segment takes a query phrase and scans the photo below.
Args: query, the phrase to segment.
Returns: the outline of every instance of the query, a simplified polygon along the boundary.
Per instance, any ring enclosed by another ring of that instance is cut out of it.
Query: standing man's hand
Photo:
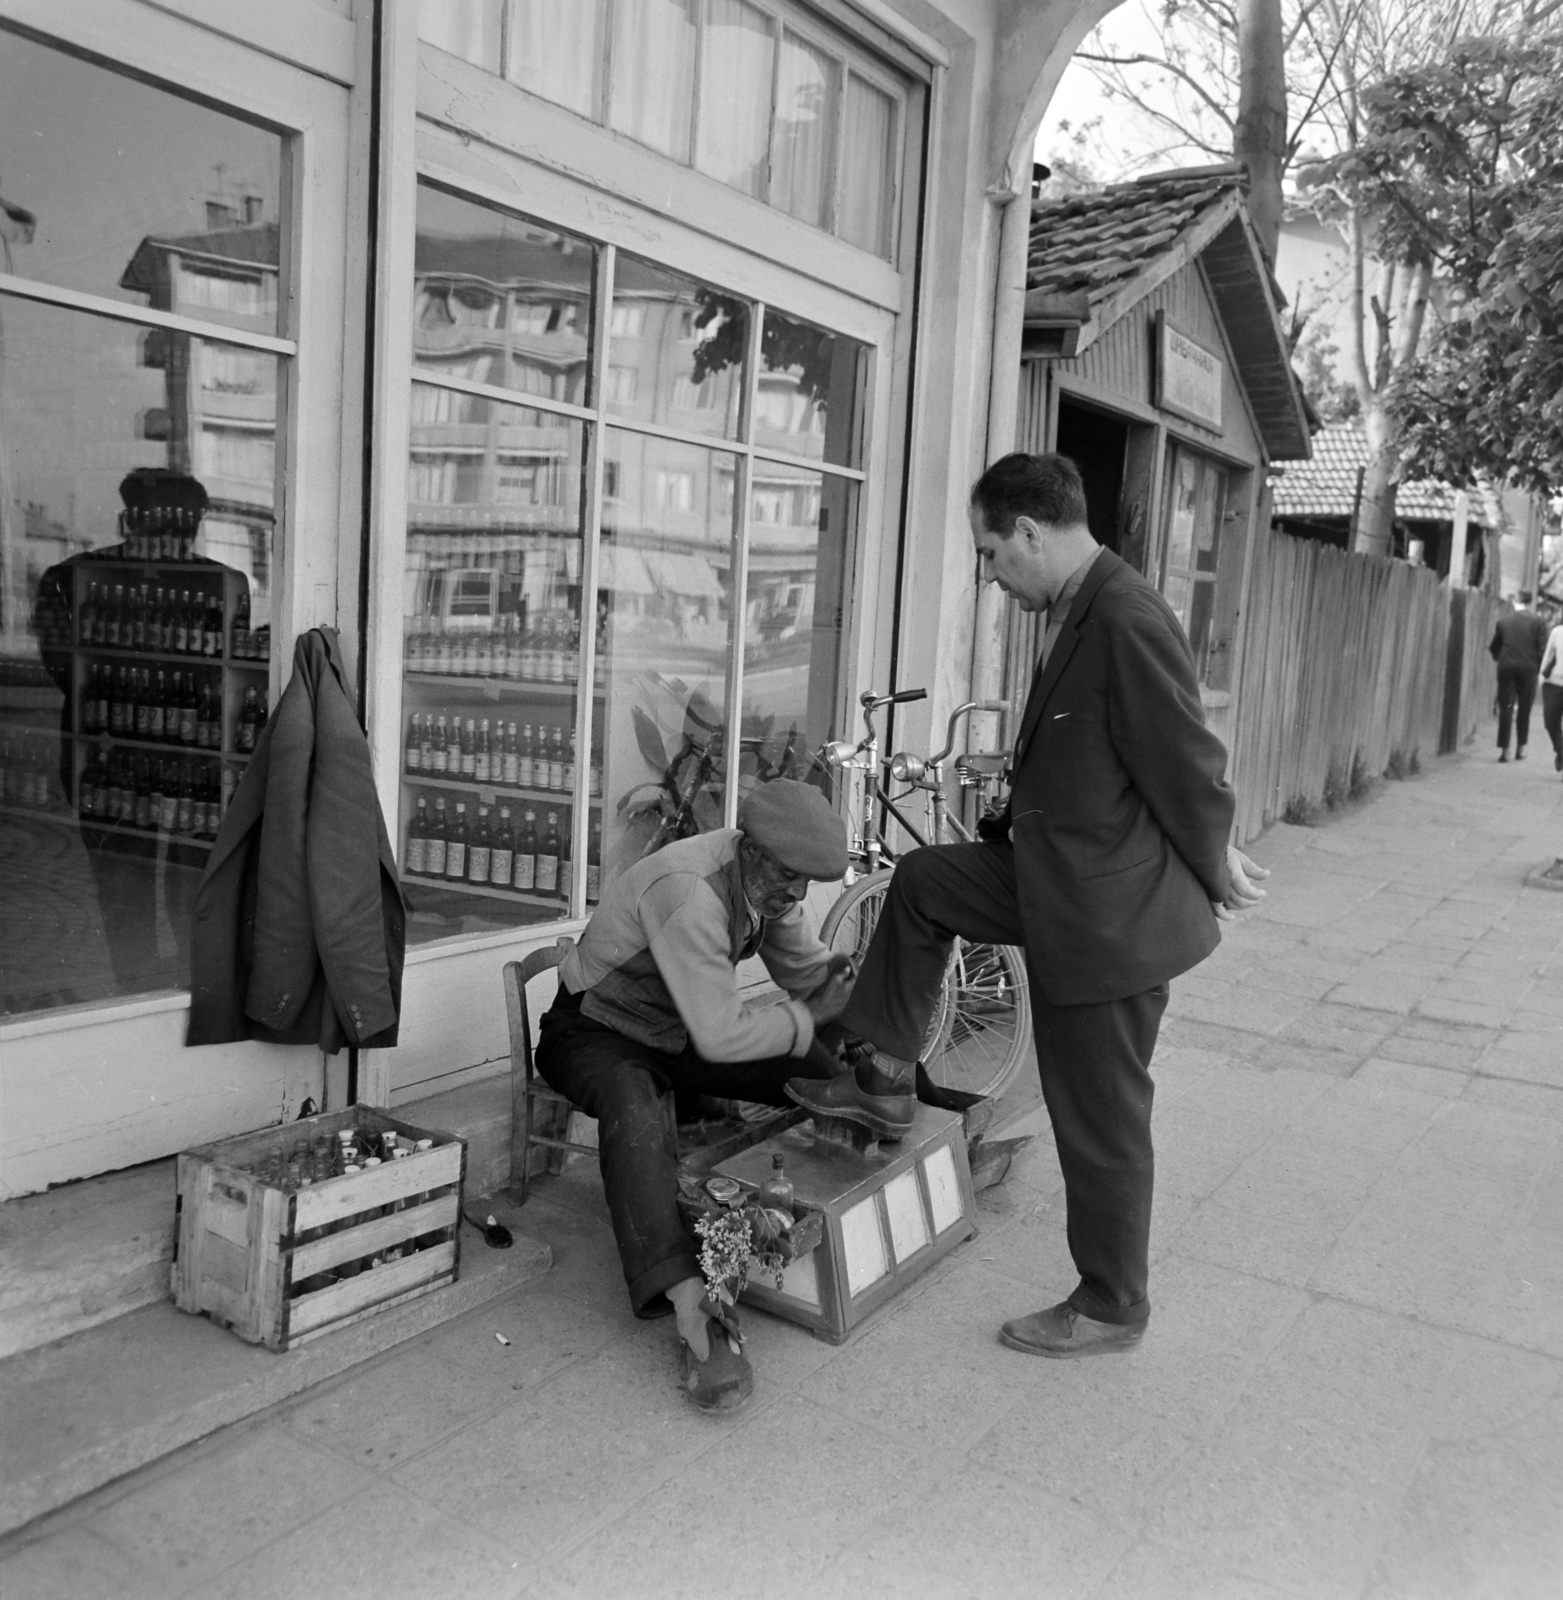
[[[1255,886],[1255,881],[1268,878],[1270,870],[1259,866],[1234,846],[1229,845],[1227,851],[1230,886],[1226,899],[1222,902],[1211,902],[1215,914],[1219,920],[1235,920],[1235,913],[1254,908],[1267,895],[1267,891]]]

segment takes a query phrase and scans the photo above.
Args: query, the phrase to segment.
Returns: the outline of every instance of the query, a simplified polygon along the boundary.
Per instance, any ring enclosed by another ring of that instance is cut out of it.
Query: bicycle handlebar
[[[871,710],[883,705],[908,703],[927,699],[927,691],[924,687],[880,696],[871,691],[864,692],[860,698],[860,703],[865,710]]]

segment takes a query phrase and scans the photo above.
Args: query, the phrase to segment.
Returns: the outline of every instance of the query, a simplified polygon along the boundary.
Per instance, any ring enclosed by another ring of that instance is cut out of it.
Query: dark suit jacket
[[[1490,653],[1500,669],[1538,672],[1549,634],[1548,626],[1539,615],[1528,611],[1511,611],[1497,618],[1494,635],[1489,647]]]
[[[198,1045],[254,1037],[281,1043],[316,1043],[329,1054],[343,1045],[387,1046],[396,1044],[405,940],[406,908],[372,776],[368,745],[357,718],[335,630],[315,629],[301,637],[295,649],[293,675],[253,754],[224,821],[196,896],[192,958],[192,1003],[187,1045]]]
[[[1142,993],[1197,964],[1220,942],[1211,902],[1224,900],[1231,886],[1225,857],[1234,814],[1234,796],[1223,778],[1227,753],[1205,723],[1191,651],[1176,616],[1158,592],[1114,554],[1103,549],[1091,566],[1028,699],[1016,748],[1010,818],[1018,894],[1036,981],[1053,1004],[1091,1004]]]

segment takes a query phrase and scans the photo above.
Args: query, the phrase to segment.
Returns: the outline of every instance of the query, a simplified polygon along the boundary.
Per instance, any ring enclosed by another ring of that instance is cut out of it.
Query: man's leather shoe
[[[905,1092],[885,1095],[871,1094],[860,1087],[854,1071],[831,1079],[791,1079],[784,1085],[788,1097],[815,1116],[839,1118],[859,1123],[883,1137],[900,1138],[910,1129],[915,1115],[916,1097],[909,1089]]]
[[[1147,1323],[1121,1324],[1106,1323],[1087,1317],[1067,1302],[1058,1305],[1003,1324],[1000,1335],[1001,1342],[1011,1348],[1030,1354],[1051,1358],[1067,1358],[1115,1352],[1132,1348],[1140,1343]]]
[[[708,1320],[706,1329],[711,1350],[705,1361],[699,1360],[687,1342],[682,1342],[683,1384],[692,1402],[698,1409],[708,1413],[733,1412],[741,1408],[753,1393],[754,1377],[752,1366],[735,1339],[717,1322]]]

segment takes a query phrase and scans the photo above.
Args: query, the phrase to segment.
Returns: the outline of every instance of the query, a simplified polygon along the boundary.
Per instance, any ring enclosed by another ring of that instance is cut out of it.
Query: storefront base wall
[[[319,1049],[252,1044],[188,1050],[185,1046],[189,998],[180,994],[100,1010],[74,1028],[55,1018],[8,1027],[0,1037],[0,1201],[69,1181],[162,1158],[188,1145],[295,1118],[305,1096],[321,1097],[324,1059]]]

